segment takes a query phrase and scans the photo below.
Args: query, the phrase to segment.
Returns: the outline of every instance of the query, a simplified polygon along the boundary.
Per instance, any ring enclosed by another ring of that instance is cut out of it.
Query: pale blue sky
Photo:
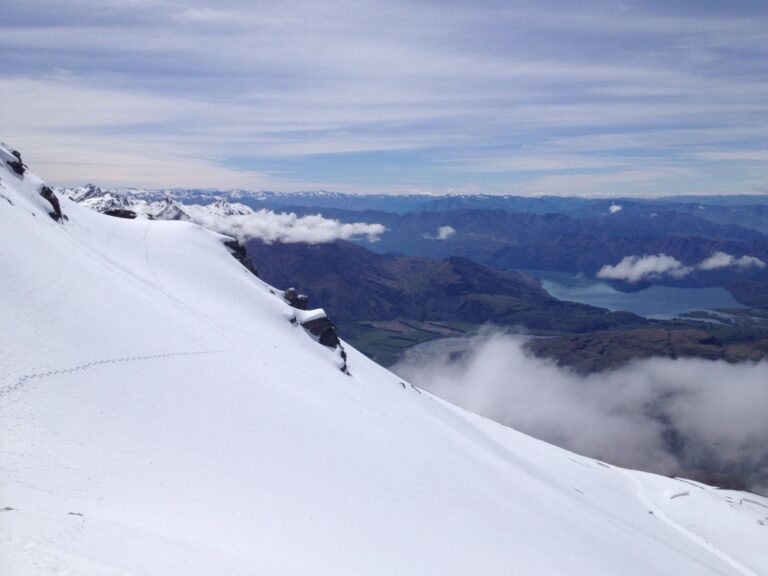
[[[4,5],[0,30],[0,94],[0,138],[21,149],[40,175],[56,184],[136,185],[150,187],[183,186],[282,190],[322,189],[364,192],[465,192],[533,194],[634,195],[768,192],[768,1],[609,1],[463,2],[354,1],[216,2],[121,0],[22,0]]]

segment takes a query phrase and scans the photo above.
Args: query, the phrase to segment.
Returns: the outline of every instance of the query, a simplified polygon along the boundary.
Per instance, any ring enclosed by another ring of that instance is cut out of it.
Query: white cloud
[[[424,238],[428,239],[441,240],[445,240],[450,238],[455,235],[456,231],[454,228],[448,225],[440,226],[437,230],[437,235],[432,235],[428,233],[424,234]]]
[[[418,385],[458,405],[534,436],[584,454],[620,465],[668,474],[684,474],[703,469],[724,473],[741,473],[754,488],[768,489],[768,424],[763,407],[768,405],[768,389],[765,385],[768,363],[732,364],[694,359],[677,360],[657,359],[638,361],[614,372],[581,376],[529,355],[523,349],[524,338],[498,333],[487,333],[473,338],[443,340],[416,348],[394,371]]]
[[[757,268],[764,268],[767,264],[757,257],[745,255],[738,257],[718,251],[694,266],[686,266],[674,257],[664,254],[639,256],[635,255],[624,257],[617,265],[605,265],[597,273],[598,278],[626,281],[632,283],[665,275],[669,275],[675,278],[681,278],[697,270],[707,271],[731,267],[744,269],[752,267]]]
[[[674,257],[663,254],[649,256],[645,255],[641,256],[634,255],[625,257],[615,266],[605,265],[597,273],[598,278],[622,280],[633,283],[646,279],[668,274],[678,277],[686,275],[690,270]]]
[[[745,268],[750,267],[763,268],[767,265],[764,261],[756,257],[746,255],[736,259],[734,262],[736,266]]]
[[[708,258],[701,262],[699,266],[702,270],[713,270],[732,266],[734,262],[734,257],[728,254],[719,251],[714,253]]]
[[[749,268],[748,267],[764,268],[767,265],[761,259],[751,256],[744,256],[737,258],[729,254],[718,251],[708,258],[702,261],[697,267],[702,270],[711,270],[729,267]]]
[[[375,223],[343,223],[337,220],[326,218],[319,214],[300,217],[293,213],[277,213],[263,209],[251,214],[222,216],[196,211],[190,216],[194,221],[206,228],[235,237],[242,241],[257,238],[266,243],[280,242],[285,243],[308,243],[313,244],[330,242],[340,239],[349,239],[357,237],[367,237],[369,242],[375,242],[386,229],[383,225]]]

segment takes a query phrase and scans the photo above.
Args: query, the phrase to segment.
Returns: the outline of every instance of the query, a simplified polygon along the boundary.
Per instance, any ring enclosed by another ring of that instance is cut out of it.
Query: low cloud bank
[[[326,243],[341,239],[345,240],[362,237],[367,237],[368,242],[376,242],[386,229],[383,225],[375,223],[343,223],[337,220],[326,218],[319,214],[300,217],[293,213],[278,213],[263,209],[251,214],[222,216],[208,213],[198,213],[191,216],[195,222],[206,228],[235,237],[242,241],[257,238],[268,244],[273,242],[292,243]]]
[[[735,257],[723,252],[718,251],[695,266],[686,266],[674,257],[664,254],[639,256],[635,255],[625,257],[615,266],[605,265],[597,273],[598,278],[621,280],[633,283],[643,280],[668,275],[674,278],[681,278],[697,270],[706,271],[727,268],[764,268],[767,264],[760,259],[752,256]]]
[[[439,240],[445,240],[455,235],[456,231],[454,228],[448,225],[440,226],[437,230],[437,234],[433,235],[428,233],[424,234],[424,238],[428,239]]]
[[[734,479],[764,494],[768,491],[768,419],[764,416],[768,400],[768,363],[734,365],[695,359],[676,360],[656,359],[639,361],[611,373],[581,376],[525,353],[523,337],[491,332],[474,337],[439,341],[418,347],[392,370],[413,383],[457,405],[554,444],[622,466],[716,481],[723,478]]]
[[[723,252],[715,252],[712,256],[701,262],[697,267],[702,270],[711,270],[729,267],[748,268],[753,267],[760,268],[764,268],[767,264],[760,259],[752,256],[742,256],[738,258]]]
[[[623,280],[634,283],[644,279],[661,276],[666,274],[676,277],[681,277],[689,273],[682,263],[673,257],[663,254],[649,256],[628,256],[624,258],[615,266],[605,265],[597,273],[597,278]]]

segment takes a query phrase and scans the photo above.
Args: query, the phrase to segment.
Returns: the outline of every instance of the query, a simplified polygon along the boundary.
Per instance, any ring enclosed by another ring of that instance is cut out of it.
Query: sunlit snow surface
[[[189,223],[110,218],[62,200],[68,222],[54,223],[37,192],[41,182],[28,173],[22,180],[4,167],[7,151],[3,150],[0,182],[0,574],[169,575],[503,575],[514,574],[657,575],[768,574],[768,499],[622,469],[569,453],[451,406],[407,384],[347,346],[351,377],[340,372],[338,355],[289,322],[294,311],[229,255],[219,236]]]

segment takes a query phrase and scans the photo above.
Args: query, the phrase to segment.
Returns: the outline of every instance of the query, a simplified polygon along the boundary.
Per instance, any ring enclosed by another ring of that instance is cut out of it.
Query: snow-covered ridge
[[[72,200],[104,214],[130,219],[139,217],[160,220],[182,220],[194,222],[208,229],[235,237],[242,241],[253,238],[258,238],[267,243],[278,242],[292,242],[319,243],[365,236],[369,242],[376,242],[386,229],[382,224],[361,222],[347,223],[324,217],[320,214],[299,216],[294,213],[277,212],[264,208],[257,211],[241,203],[228,201],[220,197],[209,203],[196,204],[190,202],[190,198],[184,203],[170,195],[159,198],[151,194],[137,194],[112,190],[104,190],[91,185],[82,188],[60,189],[60,193]]]
[[[14,175],[3,157],[0,173],[0,311],[0,573],[4,575],[75,573],[93,575],[223,574],[360,575],[642,574],[751,575],[768,573],[768,498],[618,468],[559,449],[459,409],[415,388],[348,347],[352,376],[341,373],[335,351],[319,345],[295,322],[318,319],[288,306],[280,292],[256,278],[230,256],[221,236],[189,222],[107,218],[73,202],[62,202],[68,221],[55,222],[34,174]]]
[[[108,214],[120,210],[130,211],[136,214],[163,220],[192,220],[204,216],[211,216],[222,217],[253,214],[253,209],[241,203],[231,203],[220,197],[211,203],[199,204],[182,204],[182,199],[171,194],[163,195],[159,193],[135,190],[103,189],[92,184],[81,187],[56,189],[60,194],[95,211]]]
[[[103,193],[152,202],[167,198],[184,205],[188,204],[205,205],[211,204],[223,199],[232,204],[245,202],[284,206],[297,205],[334,205],[328,201],[342,202],[347,199],[371,198],[370,194],[352,192],[340,192],[321,190],[312,190],[288,192],[256,191],[237,189],[189,188],[174,188],[154,189],[123,187],[101,188]],[[507,194],[502,195],[480,194],[462,194],[450,192],[442,193],[396,193],[390,194],[373,194],[379,198],[388,197],[417,202],[425,202],[441,198],[460,200],[465,199],[498,201],[519,198],[518,196]],[[68,188],[64,187],[55,189],[62,195],[71,196],[73,192],[94,185],[90,184],[84,187]]]

